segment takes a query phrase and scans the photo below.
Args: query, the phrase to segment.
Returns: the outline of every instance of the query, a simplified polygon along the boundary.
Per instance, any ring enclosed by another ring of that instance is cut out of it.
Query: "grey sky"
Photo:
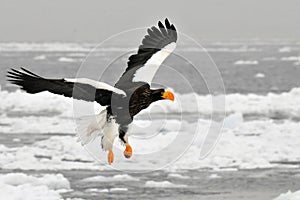
[[[98,42],[103,40],[111,35],[128,29],[147,26],[156,24],[157,21],[168,17],[171,22],[175,24],[178,30],[198,39],[251,39],[256,38],[271,39],[275,38],[292,39],[300,39],[300,1],[296,0],[196,0],[174,1],[176,0],[153,0],[149,1],[135,0],[106,1],[92,0],[0,0],[0,41],[74,41],[81,42],[85,41],[94,42]]]

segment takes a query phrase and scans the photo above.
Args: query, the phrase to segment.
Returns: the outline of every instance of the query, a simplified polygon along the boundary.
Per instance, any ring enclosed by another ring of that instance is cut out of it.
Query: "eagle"
[[[14,69],[10,69],[7,74],[8,81],[21,87],[21,89],[31,94],[39,93],[45,91],[71,98],[91,102],[96,102],[106,108],[97,115],[95,121],[77,129],[77,133],[83,145],[85,145],[94,139],[100,136],[102,149],[108,152],[107,159],[109,165],[114,162],[113,144],[115,138],[119,137],[121,144],[125,146],[124,156],[129,159],[132,155],[132,147],[130,146],[127,133],[128,127],[139,112],[149,107],[151,103],[162,100],[167,100],[174,101],[174,94],[162,88],[156,89],[150,87],[152,80],[160,66],[168,56],[172,53],[176,46],[177,38],[177,32],[175,26],[166,18],[163,24],[160,20],[157,25],[147,29],[147,33],[142,40],[142,44],[138,47],[138,51],[128,58],[127,67],[125,71],[114,86],[101,82],[85,78],[75,78],[49,79],[38,75],[22,67],[18,70]]]

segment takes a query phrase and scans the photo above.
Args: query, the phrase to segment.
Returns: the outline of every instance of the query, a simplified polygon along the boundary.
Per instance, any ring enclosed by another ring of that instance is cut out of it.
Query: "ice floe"
[[[279,47],[278,52],[282,53],[291,52],[291,47],[287,46],[285,46],[280,48]]]
[[[257,73],[256,75],[255,73],[255,78],[264,78],[265,76],[265,74],[263,73]]]
[[[299,200],[300,198],[300,190],[298,191],[293,192],[289,191],[286,193],[281,194],[276,198],[272,200]]]
[[[148,181],[145,183],[145,187],[160,188],[186,188],[187,186],[188,185],[177,184],[171,183],[173,182],[165,181]]]
[[[84,60],[82,59],[78,59],[66,57],[61,57],[57,60],[60,62],[71,62],[69,63],[76,62],[81,62]]]
[[[292,56],[288,57],[282,57],[281,60],[284,61],[300,61],[300,56]]]
[[[236,65],[256,65],[260,63],[256,60],[239,60],[233,63]]]
[[[38,55],[40,56],[36,56],[32,59],[37,60],[45,60],[46,59],[46,55]]]
[[[84,182],[107,182],[122,181],[120,182],[127,181],[139,181],[139,179],[131,176],[127,174],[118,174],[120,175],[115,175],[111,177],[107,176],[99,176],[89,177],[82,180]]]
[[[300,119],[300,88],[295,88],[290,91],[277,94],[275,93],[269,93],[265,95],[251,94],[241,94],[237,93],[224,95],[225,105],[225,110],[219,110],[215,109],[211,99],[218,98],[218,96],[190,94],[175,94],[175,102],[161,101],[150,105],[149,109],[143,111],[139,114],[159,113],[162,114],[166,114],[170,113],[175,114],[199,113],[200,115],[209,116],[214,112],[239,113],[248,116],[260,116],[269,118],[292,119]],[[75,100],[46,92],[32,95],[18,90],[14,92],[2,91],[0,89],[0,96],[1,100],[0,105],[0,112],[4,118],[6,117],[10,118],[23,116],[50,117],[69,118],[73,118],[73,105]],[[105,108],[95,103],[86,103],[87,106],[92,106],[95,112],[90,114],[96,113]],[[17,121],[23,120],[27,123],[26,118],[21,119],[17,119]],[[189,102],[189,104],[183,103],[185,102]]]
[[[278,94],[270,93],[266,95],[248,94],[229,94],[225,96],[227,117],[225,119],[221,137],[212,153],[203,159],[199,159],[200,143],[204,141],[205,135],[212,124],[209,118],[196,120],[192,122],[176,119],[165,119],[134,120],[133,126],[129,128],[130,141],[135,150],[131,160],[124,160],[122,153],[125,148],[119,145],[119,141],[115,139],[116,162],[112,165],[124,169],[130,164],[131,169],[148,167],[172,158],[177,161],[167,168],[171,170],[182,169],[208,168],[216,170],[265,168],[282,166],[295,167],[294,163],[300,160],[300,156],[292,152],[299,150],[300,144],[298,137],[300,129],[300,88],[295,88],[288,92]],[[106,169],[103,164],[97,163],[76,141],[74,130],[76,124],[72,121],[72,99],[51,94],[47,92],[35,95],[30,95],[18,90],[14,92],[0,91],[0,103],[1,117],[0,132],[5,133],[16,133],[20,134],[33,133],[65,133],[74,134],[74,136],[55,136],[20,147],[11,147],[0,144],[0,167],[6,169],[91,169],[95,170]],[[161,102],[161,106],[154,106],[149,113],[160,113],[163,107],[165,113],[179,114],[182,110],[186,113],[194,113],[198,112],[203,115],[210,115],[212,111],[210,95],[177,94],[177,99],[184,102],[191,101],[188,106],[178,107],[176,103]],[[196,134],[200,137],[192,142],[187,151],[179,157],[168,150],[180,143],[173,144],[177,137],[182,138],[181,142],[190,143],[184,140],[192,139]],[[99,137],[91,145],[96,153],[102,152]],[[157,152],[161,152],[159,157],[148,158],[148,155]],[[104,153],[99,155],[106,164],[106,154]],[[50,117],[43,113],[52,113]],[[250,120],[246,118],[250,116]]]
[[[203,137],[192,141],[191,146],[183,147],[189,149],[178,158],[177,152],[167,150],[176,144],[169,143],[167,138],[152,136],[153,144],[156,143],[158,147],[168,144],[165,149],[157,149],[161,157],[154,157],[150,159],[152,154],[155,153],[151,144],[144,144],[147,139],[141,140],[137,132],[135,138],[131,133],[130,142],[134,149],[134,153],[131,160],[124,160],[122,153],[125,147],[120,146],[119,141],[115,140],[115,150],[116,162],[111,166],[120,169],[126,169],[129,164],[131,170],[156,167],[156,163],[164,162],[169,159],[175,161],[172,165],[166,166],[165,170],[189,169],[208,168],[216,170],[225,169],[248,169],[278,167],[282,166],[297,167],[296,163],[300,161],[300,155],[293,153],[300,150],[300,142],[298,139],[300,128],[300,122],[284,121],[280,123],[275,123],[271,120],[241,121],[235,117],[240,122],[233,126],[229,126],[222,130],[221,137],[217,142],[215,149],[207,157],[200,159],[200,147],[198,144],[203,141]],[[29,146],[17,147],[7,147],[3,145],[0,146],[0,167],[4,169],[48,169],[52,170],[59,169],[88,169],[97,170],[106,169],[105,165],[96,162],[82,147],[76,140],[75,136],[54,136],[49,139],[36,142]],[[187,139],[193,138],[193,134],[198,135],[204,134],[210,128],[210,121],[201,121],[198,125],[194,123],[186,123],[178,134]],[[86,181],[102,181],[111,180],[115,181],[127,179],[135,180],[135,178],[125,174],[111,177],[105,177],[101,176],[88,178]],[[98,154],[104,163],[106,163],[106,154],[101,150],[99,137],[92,145],[95,150],[94,154]],[[176,138],[178,136],[169,131],[167,126],[165,134]],[[198,132],[194,132],[194,126],[199,126]],[[183,178],[176,175],[170,175],[170,177]],[[153,123],[160,123],[158,120]]]
[[[60,193],[66,192],[70,190],[70,184],[68,180],[64,176],[60,174],[47,174],[32,176],[34,175],[27,175],[23,173],[10,173],[6,174],[0,174],[0,190],[1,198],[8,200],[20,200],[18,199],[27,200],[38,200],[42,199],[49,200],[58,200],[62,199]]]

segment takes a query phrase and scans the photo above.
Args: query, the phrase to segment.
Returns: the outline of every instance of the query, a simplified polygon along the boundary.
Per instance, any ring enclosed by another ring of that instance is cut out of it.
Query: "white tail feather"
[[[101,141],[101,145],[103,150],[108,151],[106,150],[111,150],[113,146],[114,140],[117,137],[118,133],[119,125],[116,123],[114,118],[110,118],[108,123],[105,124],[103,132],[104,132],[104,134]]]
[[[82,117],[77,120],[76,119],[77,125],[77,130],[76,130],[78,138],[78,141],[81,141],[81,144],[84,145],[94,140],[96,137],[104,135],[103,130],[107,122],[107,112],[108,111],[104,110],[97,115],[90,116],[86,116]]]

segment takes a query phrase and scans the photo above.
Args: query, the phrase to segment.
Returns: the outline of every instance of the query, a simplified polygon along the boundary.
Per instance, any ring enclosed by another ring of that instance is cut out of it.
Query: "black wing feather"
[[[166,17],[165,22],[166,28],[169,29],[171,28],[171,26],[167,18]]]
[[[177,35],[176,31],[175,26],[166,19],[165,22],[165,27],[161,21],[158,22],[158,27],[152,27],[146,30],[148,34],[143,38],[142,43],[139,47],[137,54],[131,55],[127,63],[128,66],[115,86],[121,89],[125,89],[133,85],[132,81],[135,71],[142,67],[152,56],[154,54],[169,44],[177,41]]]
[[[69,82],[63,79],[47,79],[39,76],[23,68],[20,68],[24,71],[12,69],[7,74],[8,80],[12,83],[17,85],[27,92],[33,94],[45,91],[48,91],[52,93],[62,95],[66,97],[72,97],[76,99],[93,102],[94,101],[98,102],[102,106],[110,105],[111,101],[111,97],[113,92],[108,90],[96,88],[88,84],[80,83]]]

